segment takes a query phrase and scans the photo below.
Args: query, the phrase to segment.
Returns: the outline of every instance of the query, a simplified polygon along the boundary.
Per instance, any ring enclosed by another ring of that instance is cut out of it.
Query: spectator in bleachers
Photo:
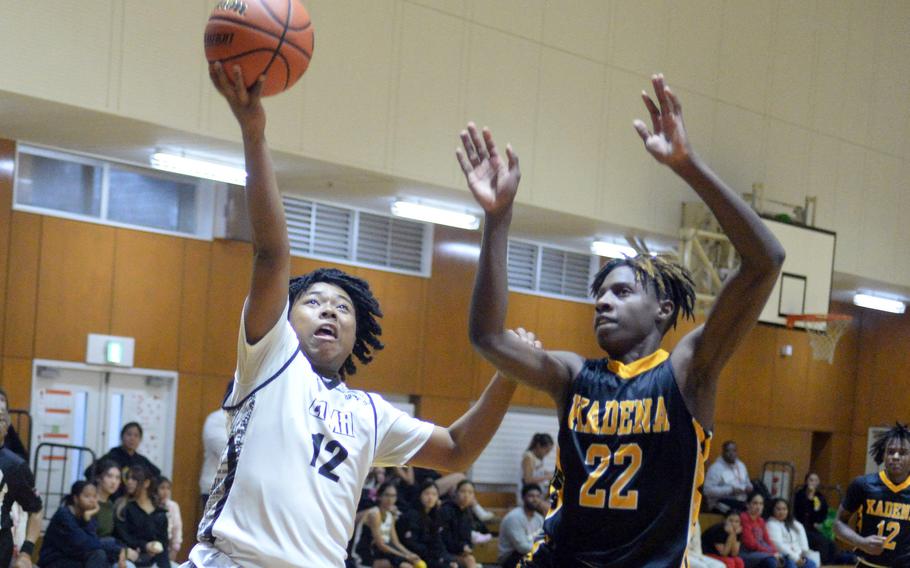
[[[425,481],[430,480],[435,482],[439,490],[440,499],[444,500],[455,496],[457,485],[467,478],[464,473],[457,472],[444,475],[435,470],[426,468],[414,468],[415,476],[415,482],[418,486],[422,486]]]
[[[172,499],[172,482],[167,477],[161,476],[158,480],[158,486],[157,491],[159,505],[167,511],[169,548],[169,557],[171,561],[175,561],[182,545],[182,518],[180,508],[177,502]]]
[[[34,543],[39,537],[42,521],[42,502],[37,494],[34,477],[25,460],[9,449],[4,447],[10,421],[9,413],[5,406],[0,406],[0,496],[2,496],[2,509],[0,509],[0,567],[9,567],[13,559],[14,547],[13,541],[11,509],[14,503],[19,505],[28,515],[26,538],[16,558],[17,567],[24,568],[31,566],[31,555],[34,550]]]
[[[810,472],[805,477],[804,484],[797,492],[794,498],[794,518],[804,525],[810,548],[819,552],[822,564],[856,564],[856,557],[853,553],[839,551],[834,541],[828,537],[820,530],[828,518],[829,507],[825,495],[819,490],[820,478],[816,473]]]
[[[126,559],[131,562],[138,558],[138,551],[127,547],[115,538],[115,530],[114,495],[122,485],[120,468],[114,461],[107,459],[95,461],[93,481],[96,489],[98,512],[94,515],[96,534],[108,552],[108,562],[113,563],[119,560],[121,549],[125,551]]]
[[[126,565],[125,549],[110,541],[103,541],[98,538],[96,516],[99,510],[96,486],[86,481],[81,480],[74,483],[64,502],[52,518],[46,530],[41,549],[39,563],[42,568],[107,568],[111,566],[109,558],[112,554],[120,567]]]
[[[531,551],[535,535],[541,531],[544,519],[538,510],[542,495],[540,487],[535,484],[528,484],[523,486],[521,491],[522,505],[515,508],[505,515],[500,525],[498,548],[498,563],[504,568],[515,568],[521,558]]]
[[[168,550],[168,526],[167,511],[158,504],[156,480],[142,465],[135,465],[130,470],[126,483],[127,495],[119,499],[115,508],[115,533],[117,538],[132,548],[138,549],[140,553],[135,565],[141,568],[151,566],[159,568],[170,568]]]
[[[709,558],[703,553],[702,542],[702,531],[698,520],[696,518],[696,522],[692,532],[686,552],[689,565],[689,568],[726,568],[727,565],[722,561],[714,558]]]
[[[753,489],[745,464],[738,459],[737,446],[734,441],[725,441],[722,447],[722,453],[708,469],[704,484],[704,494],[707,499],[709,509],[723,514],[730,510],[742,511],[746,510],[746,497]]]
[[[207,501],[221,458],[222,453],[227,444],[228,436],[227,413],[220,408],[208,415],[204,423],[202,435],[203,449],[203,462],[199,477],[200,498],[203,511]],[[227,385],[230,389],[231,384]]]
[[[142,426],[136,422],[130,422],[122,427],[120,435],[121,445],[113,448],[100,459],[110,459],[117,463],[121,470],[122,479],[124,483],[115,495],[115,499],[121,498],[125,491],[125,485],[129,477],[129,472],[133,467],[142,466],[154,479],[161,475],[160,469],[144,456],[137,451],[143,436]],[[92,465],[85,472],[86,479],[91,479]]]
[[[767,529],[772,542],[779,552],[794,562],[796,566],[806,568],[817,568],[820,564],[820,557],[818,552],[810,549],[805,530],[801,523],[793,519],[789,505],[785,499],[777,498],[772,501],[772,514],[767,523]]]
[[[744,560],[746,568],[758,567],[763,568],[796,568],[794,562],[779,552],[772,542],[764,520],[761,515],[764,507],[764,498],[760,493],[752,492],[748,498],[748,509],[740,514],[742,526],[742,545],[740,551],[740,557]]]
[[[702,549],[707,557],[721,561],[728,568],[745,568],[745,562],[739,555],[741,550],[742,528],[741,520],[738,511],[728,511],[723,522],[709,527],[701,536]]]
[[[426,564],[428,568],[457,568],[457,563],[452,555],[446,551],[441,535],[442,527],[440,519],[439,492],[437,485],[431,480],[426,480],[420,488],[419,497],[419,505],[404,513],[398,524],[398,532],[405,547],[419,556]]]
[[[3,443],[2,447],[8,449],[28,462],[29,456],[27,451],[12,423],[10,423],[8,429],[6,437]],[[9,410],[8,397],[6,391],[0,387],[0,407],[8,411]]]
[[[527,485],[537,485],[541,490],[542,494],[546,495],[549,482],[552,476],[553,472],[545,468],[544,460],[554,447],[553,437],[546,433],[535,433],[522,456],[520,466],[520,477],[518,481],[516,493],[519,507],[524,503],[521,495],[522,489]]]
[[[472,532],[475,520],[472,509],[476,501],[474,485],[470,480],[465,479],[457,484],[455,500],[447,502],[442,506],[440,514],[442,525],[442,538],[448,552],[453,555],[460,568],[474,568],[478,565],[473,555],[472,538]]]
[[[363,521],[364,525],[359,549],[361,560],[375,568],[390,568],[394,567],[411,568],[422,559],[402,544],[398,537],[396,526],[398,511],[396,507],[397,495],[397,489],[393,481],[386,481],[379,489],[378,505],[367,512]]]

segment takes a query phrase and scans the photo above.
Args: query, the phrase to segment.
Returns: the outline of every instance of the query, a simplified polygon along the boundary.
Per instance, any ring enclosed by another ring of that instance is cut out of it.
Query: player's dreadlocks
[[[321,268],[307,274],[291,279],[289,287],[289,298],[291,307],[298,297],[317,282],[323,282],[337,286],[346,292],[353,302],[356,320],[356,333],[352,354],[345,361],[341,370],[342,376],[356,374],[356,367],[353,359],[354,355],[362,364],[367,364],[373,359],[372,352],[380,350],[384,347],[379,338],[382,332],[381,327],[376,318],[383,316],[378,302],[366,281],[334,268]]]
[[[596,298],[602,285],[608,274],[616,268],[622,266],[628,266],[634,271],[636,279],[644,287],[652,286],[659,300],[671,300],[674,305],[674,310],[669,323],[675,328],[680,310],[687,319],[692,319],[695,305],[695,285],[689,273],[684,267],[661,256],[653,256],[646,254],[641,254],[637,256],[611,260],[603,266],[596,275],[591,286],[591,294]]]
[[[896,422],[894,426],[888,430],[877,435],[876,438],[869,451],[870,455],[879,466],[884,462],[887,446],[893,441],[897,441],[902,444],[906,442],[910,443],[910,430],[906,424]]]

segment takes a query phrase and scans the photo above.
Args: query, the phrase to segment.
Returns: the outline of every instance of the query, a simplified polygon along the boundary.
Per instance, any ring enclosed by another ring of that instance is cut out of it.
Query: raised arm
[[[467,129],[461,133],[463,148],[455,151],[473,196],[485,211],[485,217],[480,256],[470,310],[469,327],[470,340],[476,349],[496,367],[517,380],[548,393],[560,407],[567,387],[584,360],[575,354],[534,349],[504,329],[508,300],[507,256],[509,227],[511,222],[513,203],[521,176],[517,155],[508,144],[506,148],[507,162],[500,157],[490,131],[484,128],[482,137],[473,123],[469,123]]]
[[[217,90],[227,101],[241,128],[247,173],[246,192],[247,209],[251,223],[254,259],[251,283],[244,319],[247,342],[253,344],[263,337],[283,315],[287,300],[290,265],[290,249],[284,212],[265,136],[266,114],[259,99],[263,78],[248,92],[239,67],[233,68],[233,81],[226,73],[219,62],[210,66],[210,76]]]
[[[691,147],[684,127],[681,104],[676,96],[665,83],[662,75],[655,75],[652,80],[659,106],[643,91],[642,97],[651,117],[653,132],[639,119],[634,125],[649,152],[659,162],[669,167],[693,188],[715,216],[741,258],[741,268],[729,278],[718,296],[705,324],[688,334],[674,350],[671,360],[677,380],[690,408],[704,426],[712,426],[717,382],[722,369],[739,344],[753,327],[775,283],[785,256],[785,250],[755,212],[700,159]]]

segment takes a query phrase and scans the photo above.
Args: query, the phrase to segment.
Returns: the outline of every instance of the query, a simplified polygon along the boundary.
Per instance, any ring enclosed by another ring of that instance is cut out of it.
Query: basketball
[[[261,75],[266,76],[262,91],[262,96],[274,95],[291,88],[307,69],[314,49],[314,31],[308,12],[298,0],[223,0],[218,2],[209,19],[204,34],[205,55],[209,63],[221,62],[229,76],[233,77],[233,67],[240,66],[247,88],[252,87]]]

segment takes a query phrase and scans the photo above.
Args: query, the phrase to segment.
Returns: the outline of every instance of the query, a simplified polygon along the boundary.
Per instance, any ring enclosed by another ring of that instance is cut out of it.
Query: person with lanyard
[[[708,469],[704,485],[704,493],[707,498],[709,510],[715,511],[723,514],[730,510],[741,512],[747,510],[746,497],[753,489],[746,466],[738,457],[736,442],[729,440],[722,444],[722,453]]]

